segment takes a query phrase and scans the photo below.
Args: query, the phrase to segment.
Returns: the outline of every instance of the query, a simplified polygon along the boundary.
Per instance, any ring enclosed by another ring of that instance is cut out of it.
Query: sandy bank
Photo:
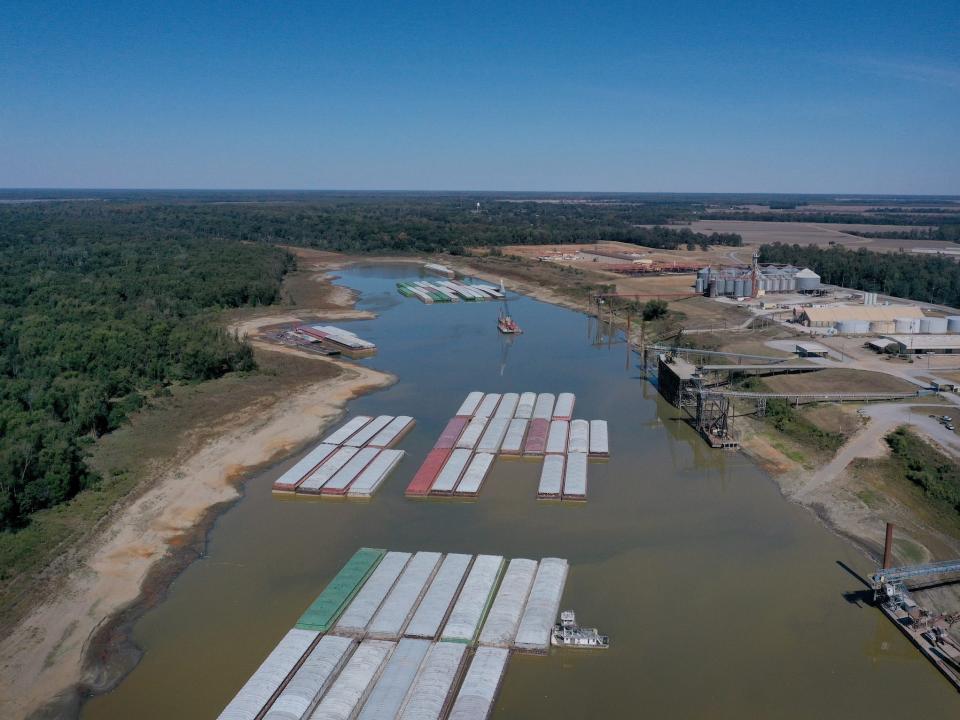
[[[84,551],[81,565],[63,580],[62,590],[37,606],[0,643],[0,718],[25,718],[47,706],[41,717],[64,717],[76,713],[81,695],[110,688],[136,659],[136,653],[125,647],[125,632],[136,615],[159,598],[178,571],[201,551],[206,530],[218,512],[241,494],[237,482],[265,464],[290,454],[340,417],[347,402],[358,395],[393,384],[395,377],[343,361],[323,359],[288,347],[281,347],[250,337],[258,351],[291,353],[339,366],[339,375],[310,384],[294,395],[254,400],[250,407],[220,419],[217,433],[202,445],[185,450],[144,483],[146,489],[123,506]],[[293,312],[267,314],[235,322],[230,329],[249,336],[261,327],[316,315],[333,320],[372,317],[350,309],[304,309]],[[353,301],[350,291],[336,291],[335,299],[342,302]],[[145,583],[154,587],[144,593]]]

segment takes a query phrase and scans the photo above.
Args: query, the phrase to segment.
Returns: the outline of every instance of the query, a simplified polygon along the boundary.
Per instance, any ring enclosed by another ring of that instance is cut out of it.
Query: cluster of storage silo
[[[754,293],[754,281],[752,268],[722,268],[716,269],[708,267],[698,271],[695,282],[695,291],[713,297],[723,296],[742,297],[752,297]],[[800,269],[789,266],[765,266],[760,268],[758,280],[759,284],[757,290],[767,293],[808,292],[820,288],[820,276],[808,269]]]
[[[871,331],[871,325],[870,321],[864,320],[857,320],[850,319],[838,321],[835,326],[837,332],[843,334],[865,334]]]

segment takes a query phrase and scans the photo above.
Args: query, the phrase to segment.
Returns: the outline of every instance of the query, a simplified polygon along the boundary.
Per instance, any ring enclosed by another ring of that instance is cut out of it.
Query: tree
[[[642,316],[645,321],[652,321],[666,316],[668,309],[668,303],[661,299],[652,299],[645,303],[642,310]]]

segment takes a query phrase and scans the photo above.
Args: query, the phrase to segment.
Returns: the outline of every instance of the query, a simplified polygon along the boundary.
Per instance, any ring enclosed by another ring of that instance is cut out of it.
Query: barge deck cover
[[[361,711],[358,720],[387,720],[396,718],[420,667],[431,646],[430,640],[405,638],[400,640]]]
[[[504,393],[494,415],[494,417],[512,419],[519,402],[519,394],[515,393]]]
[[[410,416],[396,416],[390,423],[373,437],[368,444],[372,447],[388,448],[395,444],[414,424],[414,419]]]
[[[363,636],[370,622],[411,557],[411,553],[391,551],[385,555],[369,578],[340,617],[335,626],[333,632],[348,635]]]
[[[474,414],[477,417],[488,417],[492,416],[501,398],[501,395],[497,393],[487,393],[478,406]]]
[[[553,411],[555,400],[555,396],[551,393],[540,393],[537,397],[532,416],[532,419],[552,420],[553,415]]]
[[[405,636],[433,639],[437,636],[454,600],[457,596],[472,559],[471,555],[451,553],[447,554],[416,611],[405,632]]]
[[[515,418],[510,421],[507,430],[500,448],[500,453],[504,455],[522,455],[523,445],[529,420]]]
[[[558,454],[545,455],[538,488],[538,497],[547,498],[559,498],[561,494],[562,488],[565,459],[564,455]]]
[[[303,663],[296,671],[281,693],[264,716],[264,720],[305,720],[314,708],[348,660],[356,645],[350,638],[328,635],[322,637]]]
[[[350,485],[347,491],[347,495],[353,497],[369,497],[373,495],[382,483],[389,475],[404,456],[406,451],[394,449],[382,449],[377,455],[357,477]]]
[[[255,720],[268,702],[320,634],[315,631],[294,628],[287,633],[220,714],[217,720]]]
[[[456,486],[464,470],[472,455],[472,451],[465,449],[454,449],[441,470],[437,476],[430,490],[430,494],[451,494]]]
[[[401,720],[439,720],[443,715],[445,708],[449,705],[452,689],[461,671],[467,646],[457,643],[438,642],[433,644],[426,658],[421,665],[400,715]]]
[[[449,421],[440,435],[433,449],[452,449],[455,445],[461,434],[464,429],[470,421],[469,417],[456,416]]]
[[[567,449],[567,441],[569,426],[569,422],[565,420],[555,420],[550,423],[549,431],[546,443],[546,453],[564,453]]]
[[[524,455],[543,455],[546,448],[546,443],[550,425],[549,421],[544,419],[532,419],[529,428],[523,451]]]
[[[363,704],[386,662],[396,646],[393,642],[368,640],[361,643],[311,716],[311,720],[350,720],[355,717],[359,707]]]
[[[563,488],[563,498],[585,499],[587,494],[587,455],[584,453],[568,453],[564,475]]]
[[[590,420],[590,435],[589,454],[595,456],[609,456],[608,433],[607,420]]]
[[[567,576],[568,565],[566,560],[557,558],[543,558],[540,563],[518,630],[514,647],[518,650],[539,653],[546,653],[550,644],[550,636],[556,620]]]
[[[553,413],[553,419],[558,419],[569,420],[572,418],[575,402],[575,397],[574,393],[565,392],[558,394]]]
[[[362,447],[368,444],[371,439],[378,433],[389,425],[395,418],[390,415],[379,415],[368,423],[343,443],[344,445],[356,447]]]
[[[363,584],[385,555],[387,550],[361,547],[343,567],[302,615],[296,624],[295,628],[323,632],[327,632],[359,590]]]
[[[476,446],[478,452],[498,453],[510,423],[510,418],[494,416],[487,424],[484,432]]]
[[[503,556],[478,555],[464,584],[461,592],[452,610],[442,633],[441,640],[469,644],[474,642],[494,594],[504,563]]]
[[[581,419],[575,419],[570,422],[567,451],[571,453],[587,453],[589,449],[589,435],[590,425],[588,421]]]
[[[409,496],[427,496],[437,476],[451,454],[451,450],[445,449],[432,449],[405,490],[405,494]]]
[[[325,438],[322,442],[328,444],[341,445],[364,426],[374,418],[367,416],[356,416],[351,418],[339,428]]]
[[[304,479],[297,488],[298,492],[319,494],[326,483],[350,461],[358,452],[358,448],[348,447],[341,447],[332,454],[322,465]]]
[[[520,619],[536,574],[538,563],[534,560],[515,558],[510,561],[479,637],[479,644],[509,649],[514,642]]]
[[[334,452],[339,448],[335,445],[321,443],[279,477],[273,484],[274,490],[294,490],[298,484],[310,474]]]
[[[484,393],[477,391],[472,391],[467,396],[455,414],[458,416],[472,417],[480,403],[483,399]]]
[[[477,495],[487,475],[495,457],[493,454],[480,452],[475,455],[464,472],[462,477],[455,490],[455,495],[465,495],[472,496]]]
[[[480,438],[490,418],[477,416],[470,420],[454,447],[473,450]]]
[[[377,639],[397,640],[402,635],[425,590],[428,586],[441,560],[441,554],[436,552],[420,551],[408,562],[401,575],[369,625],[368,636]]]
[[[346,493],[349,486],[381,452],[378,448],[363,447],[359,449],[353,457],[335,474],[326,482],[320,490],[322,494],[336,494],[341,495]]]
[[[485,720],[489,717],[501,683],[509,658],[509,651],[501,648],[480,647],[474,656],[447,720]]]
[[[523,392],[520,396],[514,417],[516,418],[528,420],[532,418],[533,412],[537,397],[537,394],[533,392]]]

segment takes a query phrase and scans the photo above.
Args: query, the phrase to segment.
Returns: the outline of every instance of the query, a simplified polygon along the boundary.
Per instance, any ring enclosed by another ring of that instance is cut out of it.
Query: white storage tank
[[[953,333],[960,333],[960,316],[954,315],[956,316],[947,316],[947,331]]]
[[[735,282],[735,287],[734,294],[738,297],[742,297],[745,295],[744,288],[744,281],[741,279],[736,279]]]
[[[837,322],[836,329],[838,333],[851,334],[860,334],[869,332],[870,328],[870,324],[869,321],[863,320],[842,320]]]
[[[895,330],[897,334],[909,334],[918,333],[920,329],[920,323],[919,319],[913,318],[895,318],[894,322],[895,326]]]
[[[704,293],[704,279],[698,275],[695,282],[695,292],[699,294]]]
[[[874,321],[870,322],[870,332],[881,334],[892,333],[896,332],[895,324],[893,321],[881,320],[879,321]]]
[[[808,268],[805,268],[796,273],[795,277],[796,289],[799,291],[811,291],[819,288],[821,280],[820,276]]]
[[[919,320],[919,332],[925,334],[930,333],[930,319],[925,317]]]
[[[746,297],[752,297],[753,293],[753,284],[752,279],[744,279],[744,291],[743,295]]]
[[[931,334],[942,334],[948,332],[948,322],[946,317],[932,317],[926,319],[928,322],[928,328],[927,332]]]

